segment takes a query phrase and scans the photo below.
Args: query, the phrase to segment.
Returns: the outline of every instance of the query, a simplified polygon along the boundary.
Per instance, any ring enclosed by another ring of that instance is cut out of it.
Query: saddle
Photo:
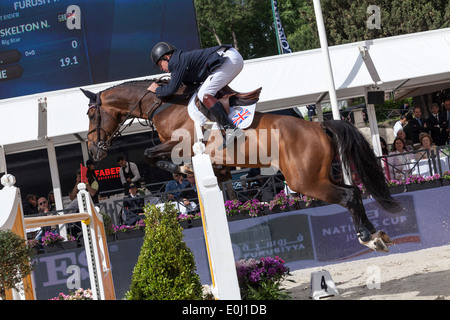
[[[234,90],[227,85],[219,91],[216,95],[216,97],[222,105],[228,115],[231,106],[247,106],[252,105],[258,102],[262,87],[246,93],[242,93]],[[200,100],[196,96],[195,103],[200,112],[202,112],[208,119],[210,118],[208,110]]]

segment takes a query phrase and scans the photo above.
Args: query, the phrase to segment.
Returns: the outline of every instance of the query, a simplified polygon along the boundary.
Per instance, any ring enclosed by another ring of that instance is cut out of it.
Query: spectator
[[[446,110],[447,122],[447,130],[446,128],[447,134],[447,142],[450,142],[450,97],[445,99],[444,104]]]
[[[78,192],[78,185],[81,181],[81,172],[79,168],[76,173],[76,181],[74,186],[69,192],[69,197],[71,201],[72,201],[76,200]]]
[[[45,216],[50,211],[47,199],[45,197],[41,197],[38,199],[38,203],[39,213],[43,213]],[[49,231],[54,233],[58,233],[56,224],[52,226],[47,226],[41,227],[41,228],[36,237],[36,239],[40,242],[45,233]]]
[[[382,158],[383,170],[385,175],[388,180],[392,180],[390,178],[389,166],[388,163],[388,159],[385,157]],[[380,136],[380,140],[382,155],[385,156],[389,154],[387,144],[384,138]]]
[[[394,137],[397,137],[397,134],[399,130],[403,130],[403,125],[404,127],[407,123],[406,115],[401,115],[400,119],[396,122],[393,128]]]
[[[99,186],[95,172],[95,162],[94,162],[90,159],[86,161],[86,164],[87,170],[86,177],[88,182],[86,185],[86,189],[89,193],[92,199],[93,203],[98,203],[99,201]]]
[[[424,118],[422,118],[422,113],[420,107],[415,107],[414,110],[414,117],[408,124],[410,125],[412,132],[412,137],[410,140],[415,144],[416,144],[420,143],[419,136],[420,133],[424,132],[428,132],[428,130],[426,122]]]
[[[426,121],[427,127],[430,131],[431,137],[437,146],[441,146],[446,144],[447,137],[447,133],[446,129],[448,128],[447,116],[445,113],[441,113],[439,107],[437,103],[433,103],[431,109],[431,113],[430,117]]]
[[[405,146],[408,151],[412,151],[414,149],[414,145],[411,140],[406,140],[406,135],[404,131],[403,130],[399,130],[397,133],[396,139],[397,138],[398,138],[402,139],[405,144]]]
[[[436,147],[431,137],[428,133],[422,133],[420,136],[420,143],[421,147],[420,150],[429,151],[427,152],[420,152],[416,154],[416,159],[418,160],[423,159],[427,159],[432,156],[431,152],[433,151],[434,155],[436,155]]]
[[[48,194],[47,198],[49,206],[50,211],[55,211],[56,209],[55,198],[53,190],[52,192],[51,190]]]
[[[409,164],[414,158],[412,154],[408,154],[403,140],[399,138],[396,138],[393,143],[392,150],[393,151],[389,154],[393,157],[389,157],[390,171],[393,172],[395,180],[405,180],[408,175],[410,168]]]
[[[120,176],[121,182],[124,188],[125,195],[129,195],[129,184],[132,183],[136,184],[140,178],[140,174],[138,168],[136,164],[132,162],[128,162],[124,156],[120,156],[117,158],[117,162],[120,166],[119,174]]]
[[[124,198],[123,207],[124,208],[122,216],[125,225],[132,225],[142,219],[138,216],[143,212],[144,203],[144,199],[140,197],[137,193],[138,189],[134,183],[129,183],[129,194]]]
[[[406,115],[408,113],[409,109],[410,105],[409,107],[409,102],[405,102],[400,109],[400,114],[402,115]]]
[[[26,197],[25,204],[24,202],[23,207],[24,215],[31,215],[39,213],[38,204],[38,202],[36,198],[36,195],[32,194],[28,194]]]
[[[214,173],[216,176],[218,180],[218,184],[219,188],[222,192],[224,192],[223,187],[224,186],[223,182],[227,182],[232,180],[231,170],[235,167],[226,167],[220,165],[214,168],[213,169]],[[233,200],[237,199],[237,196],[234,190],[233,185],[232,183],[225,183],[225,187],[227,194],[227,199],[229,200]]]
[[[188,214],[192,214],[198,212],[199,212],[199,208],[195,202],[189,200],[188,198],[184,197],[183,197],[181,202],[180,203],[179,207],[180,209],[180,213]]]
[[[316,116],[316,105],[314,104],[310,105],[308,105],[307,108],[307,113],[309,121],[313,121],[313,116]]]
[[[409,140],[412,141],[413,134],[411,124],[411,122],[413,119],[412,113],[407,113],[406,116],[407,123],[403,128],[404,133],[405,131],[406,136],[405,140]]]
[[[177,200],[181,195],[181,191],[173,192],[170,191],[174,191],[183,189],[189,187],[189,182],[183,178],[182,174],[180,173],[174,173],[173,176],[173,180],[169,181],[166,186],[165,191],[165,192],[171,192],[167,196],[171,201]]]
[[[380,137],[380,141],[382,153],[382,155],[388,155],[389,153],[386,141],[385,142],[384,138]]]
[[[182,191],[180,194],[180,197],[189,199],[191,201],[195,202],[196,205],[198,205],[198,197],[196,185],[195,180],[195,175],[192,173],[188,173],[187,176],[187,182],[190,184],[185,187],[186,188],[194,188],[191,190]]]

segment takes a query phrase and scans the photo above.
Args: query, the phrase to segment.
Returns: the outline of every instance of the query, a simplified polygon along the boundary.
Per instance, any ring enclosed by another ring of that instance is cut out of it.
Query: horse
[[[389,251],[387,245],[391,240],[387,234],[382,231],[377,231],[367,217],[362,201],[361,192],[357,186],[345,184],[335,180],[331,173],[333,159],[338,156],[346,168],[353,165],[360,180],[377,205],[387,212],[394,213],[402,210],[398,202],[392,198],[382,169],[370,145],[362,134],[350,122],[339,120],[329,120],[322,123],[306,121],[294,116],[255,112],[252,124],[245,131],[253,134],[242,142],[236,141],[234,146],[235,154],[227,157],[228,147],[220,153],[215,149],[209,150],[213,164],[221,161],[222,165],[237,167],[259,167],[263,168],[275,165],[282,173],[289,188],[295,192],[333,204],[341,205],[349,211],[360,243],[376,251]],[[154,93],[147,90],[152,80],[125,82],[97,93],[81,89],[89,100],[89,108],[87,114],[89,118],[88,150],[96,162],[107,156],[107,150],[116,136],[120,134],[127,120],[137,118],[144,119],[152,122],[162,143],[145,151],[145,158],[150,165],[156,165],[156,160],[173,155],[173,150],[180,142],[180,138],[192,148],[195,141],[194,121],[189,117],[187,105],[192,93],[183,87],[175,94],[162,100],[157,98]],[[274,147],[278,152],[277,160],[268,163],[254,157],[255,153],[261,153]],[[263,139],[268,133],[277,135],[277,139]],[[173,138],[174,132],[182,132],[177,138]],[[209,141],[206,146],[212,145],[215,141]]]

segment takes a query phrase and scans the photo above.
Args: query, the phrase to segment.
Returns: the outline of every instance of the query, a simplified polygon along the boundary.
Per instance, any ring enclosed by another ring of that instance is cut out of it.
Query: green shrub
[[[146,217],[145,237],[137,263],[134,269],[130,289],[126,295],[126,299],[131,300],[193,300],[202,298],[202,289],[199,277],[196,273],[196,268],[193,254],[183,241],[183,237],[182,229],[177,220],[177,211],[173,205],[167,203],[162,213],[155,205],[147,205],[144,209]]]
[[[6,290],[14,288],[18,290],[21,289],[20,284],[23,278],[24,278],[31,273],[32,269],[30,262],[32,251],[24,239],[14,233],[10,230],[0,230],[0,297],[4,299]]]
[[[101,212],[100,213],[101,215],[103,220],[104,228],[106,236],[108,236],[114,234],[114,232],[113,223],[111,218],[108,214]]]

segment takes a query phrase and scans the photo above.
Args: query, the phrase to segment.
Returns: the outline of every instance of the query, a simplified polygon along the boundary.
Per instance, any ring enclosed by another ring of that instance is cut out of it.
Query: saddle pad
[[[239,129],[245,129],[249,127],[252,123],[254,116],[256,108],[256,103],[248,106],[234,106],[230,108],[230,112],[228,116]],[[190,100],[188,106],[188,111],[189,115],[193,121],[198,123],[202,126],[204,126],[208,120],[204,115],[204,114],[200,112],[195,104],[195,99],[196,95],[193,95]]]

